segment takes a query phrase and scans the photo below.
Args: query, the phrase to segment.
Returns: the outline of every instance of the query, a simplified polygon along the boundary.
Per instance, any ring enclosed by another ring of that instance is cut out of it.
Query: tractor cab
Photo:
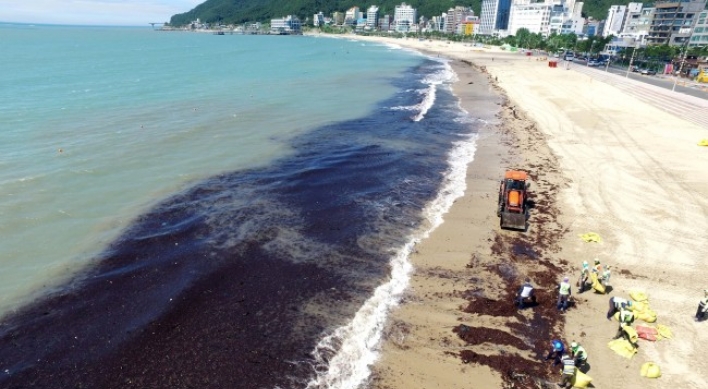
[[[527,201],[528,177],[526,172],[520,171],[507,171],[503,179],[500,184],[498,210],[497,214],[500,218],[500,224],[502,228],[507,228],[525,230],[526,228],[527,211],[526,207]]]

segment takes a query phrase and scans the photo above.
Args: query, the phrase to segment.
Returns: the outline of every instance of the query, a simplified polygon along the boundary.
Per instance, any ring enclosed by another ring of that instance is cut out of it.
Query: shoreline
[[[353,39],[396,45],[453,60],[460,80],[453,87],[463,107],[473,101],[466,93],[463,64],[485,71],[509,102],[501,108],[502,123],[480,139],[476,155],[467,172],[468,190],[444,217],[444,223],[418,246],[411,258],[415,269],[401,305],[390,316],[379,359],[374,365],[370,388],[383,389],[444,387],[449,388],[488,387],[541,387],[558,383],[561,375],[542,360],[552,334],[567,343],[578,341],[587,349],[593,386],[662,388],[669,382],[680,387],[705,387],[708,364],[700,358],[698,346],[708,337],[692,319],[707,274],[699,266],[708,239],[701,233],[708,229],[708,172],[708,154],[696,145],[706,131],[589,75],[570,70],[547,68],[545,59],[450,43],[389,38],[349,36]],[[631,359],[622,358],[607,347],[618,325],[604,319],[609,296],[628,297],[631,290],[647,291],[660,324],[668,326],[678,336],[660,343],[640,340],[638,353]],[[528,170],[532,178],[531,197],[538,205],[532,211],[529,233],[500,232],[494,210],[497,180],[507,167]],[[582,261],[597,258],[613,267],[611,294],[574,294],[575,306],[564,315],[554,312],[555,292],[551,290],[565,274],[575,281]],[[541,294],[540,305],[520,314],[503,306],[527,273]],[[661,366],[662,378],[653,380],[639,376],[641,364],[651,361]],[[540,319],[552,324],[549,331],[534,331],[533,347],[523,340],[523,323],[538,330]],[[598,243],[584,243],[577,235],[593,231],[604,239]],[[550,269],[551,275],[544,279],[544,269]]]

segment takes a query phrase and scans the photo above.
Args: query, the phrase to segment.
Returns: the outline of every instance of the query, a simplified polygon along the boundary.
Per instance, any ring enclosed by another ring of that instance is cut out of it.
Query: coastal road
[[[708,84],[701,85],[684,79],[679,79],[674,89],[674,79],[670,76],[655,76],[643,75],[631,72],[627,73],[627,67],[615,67],[611,66],[607,69],[604,65],[599,67],[589,67],[583,62],[574,62],[571,68],[576,69],[582,67],[592,71],[613,74],[626,78],[649,84],[670,90],[673,89],[677,92],[704,99],[708,99]]]
[[[697,89],[677,85],[675,91],[671,90],[674,82],[656,77],[633,74],[629,77],[625,77],[626,72],[616,75],[617,69],[606,72],[604,68],[594,68],[576,64],[569,69],[589,76],[596,80],[610,84],[627,93],[658,108],[698,125],[708,130],[708,93]]]

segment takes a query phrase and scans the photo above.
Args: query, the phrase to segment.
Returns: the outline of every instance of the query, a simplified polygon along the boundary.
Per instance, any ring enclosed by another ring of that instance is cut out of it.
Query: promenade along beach
[[[0,118],[12,128],[0,135],[3,226],[0,340],[0,387],[401,388],[542,387],[559,379],[558,372],[542,360],[551,338],[580,341],[588,351],[594,387],[703,387],[706,368],[696,349],[705,336],[691,319],[705,279],[699,260],[705,256],[707,152],[696,145],[708,130],[660,110],[644,100],[584,72],[550,68],[534,58],[442,42],[364,38],[236,36],[156,32],[146,29],[1,26],[15,58],[2,80]],[[622,359],[606,347],[617,326],[604,319],[608,296],[581,294],[564,316],[554,311],[555,286],[563,275],[575,277],[579,263],[597,257],[614,266],[613,295],[626,295],[633,287],[646,290],[661,322],[674,330],[673,340],[642,344],[633,359]],[[533,209],[528,232],[500,231],[495,213],[498,180],[506,168],[526,169],[532,178]],[[510,296],[528,275],[537,287],[540,305],[518,313]],[[649,360],[661,365],[663,377],[652,381],[639,376],[639,365]],[[577,235],[592,230],[604,238],[598,243],[584,243]]]

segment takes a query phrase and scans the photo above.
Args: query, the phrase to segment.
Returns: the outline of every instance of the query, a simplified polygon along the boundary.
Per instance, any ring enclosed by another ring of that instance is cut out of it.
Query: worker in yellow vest
[[[698,309],[697,309],[695,317],[695,321],[698,322],[705,320],[708,315],[708,289],[704,289],[704,298],[699,301]]]
[[[606,316],[607,320],[611,320],[613,315],[617,312],[623,309],[631,309],[632,305],[632,301],[619,297],[614,296],[609,299],[609,308]]]
[[[580,345],[576,342],[571,342],[571,351],[573,355],[575,366],[580,369],[586,364],[587,360],[587,353],[585,349]]]
[[[559,294],[557,304],[557,308],[563,313],[568,307],[569,301],[571,294],[571,285],[568,277],[564,277],[563,281],[559,284],[558,288],[559,290]]]
[[[636,348],[636,344],[634,344],[627,333],[624,329],[625,326],[631,326],[635,319],[634,314],[632,311],[625,309],[621,309],[619,316],[619,327],[617,333],[613,339],[618,339],[623,336],[630,344]]]

